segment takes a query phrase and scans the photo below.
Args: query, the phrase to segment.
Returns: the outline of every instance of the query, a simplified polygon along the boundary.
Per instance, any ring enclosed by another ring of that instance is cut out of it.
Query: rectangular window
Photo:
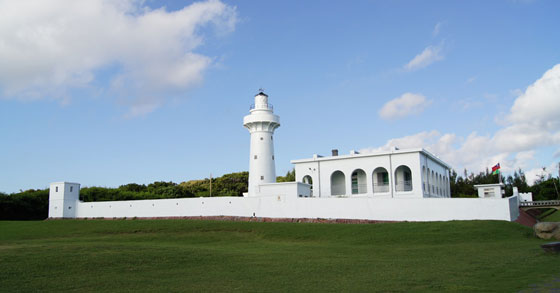
[[[272,155],[272,160],[274,160],[274,155]]]
[[[484,191],[484,197],[494,197],[494,189],[492,188],[484,188],[483,193]]]
[[[351,177],[352,194],[357,194],[359,190],[358,189],[358,178],[357,173],[354,173]]]
[[[58,192],[58,186],[55,187],[55,192]]]
[[[70,192],[74,191],[73,190],[73,186],[70,186]]]
[[[264,180],[264,176],[259,177],[262,179],[260,180]]]
[[[254,155],[254,159],[257,159],[257,155]]]

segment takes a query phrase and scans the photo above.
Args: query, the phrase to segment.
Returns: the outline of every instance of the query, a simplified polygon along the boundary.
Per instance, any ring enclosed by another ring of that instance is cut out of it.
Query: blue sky
[[[179,182],[248,170],[249,136],[241,121],[259,88],[264,88],[283,125],[276,131],[275,147],[278,176],[292,169],[290,160],[310,157],[314,154],[330,154],[330,150],[372,152],[392,147],[426,147],[462,173],[463,167],[476,173],[499,162],[506,175],[521,167],[531,180],[545,168],[556,176],[560,154],[560,1],[291,1],[84,1],[0,1],[0,191],[9,193],[32,188],[44,188],[54,181],[80,182],[83,186],[117,186],[133,182],[145,184],[160,180]]]

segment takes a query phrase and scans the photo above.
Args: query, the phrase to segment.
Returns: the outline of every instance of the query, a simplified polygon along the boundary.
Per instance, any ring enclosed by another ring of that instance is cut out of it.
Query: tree
[[[464,179],[462,176],[458,176],[455,170],[451,170],[450,179],[450,189],[452,197],[477,197],[476,192],[473,185],[474,185],[473,181],[468,178],[474,178],[474,174],[469,175],[468,171],[464,168]]]
[[[279,182],[294,182],[295,180],[295,169],[291,169],[293,170],[287,172],[285,176],[277,176],[276,181]]]
[[[29,190],[9,195],[3,194],[0,198],[0,220],[41,220],[48,217],[48,205],[49,189],[41,190],[35,190],[31,189]]]
[[[128,184],[119,186],[119,189],[125,191],[140,192],[148,190],[146,186],[142,184],[142,185],[134,183],[130,183]]]

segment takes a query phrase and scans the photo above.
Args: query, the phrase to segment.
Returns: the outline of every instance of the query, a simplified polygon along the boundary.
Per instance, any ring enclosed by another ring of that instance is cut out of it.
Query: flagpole
[[[499,182],[499,184],[502,184],[501,172],[498,172]]]

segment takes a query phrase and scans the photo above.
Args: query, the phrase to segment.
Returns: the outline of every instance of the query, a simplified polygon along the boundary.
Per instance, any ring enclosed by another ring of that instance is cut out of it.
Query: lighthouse
[[[249,171],[248,196],[257,196],[259,185],[265,183],[272,183],[276,182],[275,163],[273,141],[274,130],[280,126],[279,116],[273,114],[273,106],[268,103],[268,96],[261,90],[255,97],[255,102],[250,108],[250,114],[245,116],[243,120],[244,127],[248,129],[250,133],[250,158]]]

